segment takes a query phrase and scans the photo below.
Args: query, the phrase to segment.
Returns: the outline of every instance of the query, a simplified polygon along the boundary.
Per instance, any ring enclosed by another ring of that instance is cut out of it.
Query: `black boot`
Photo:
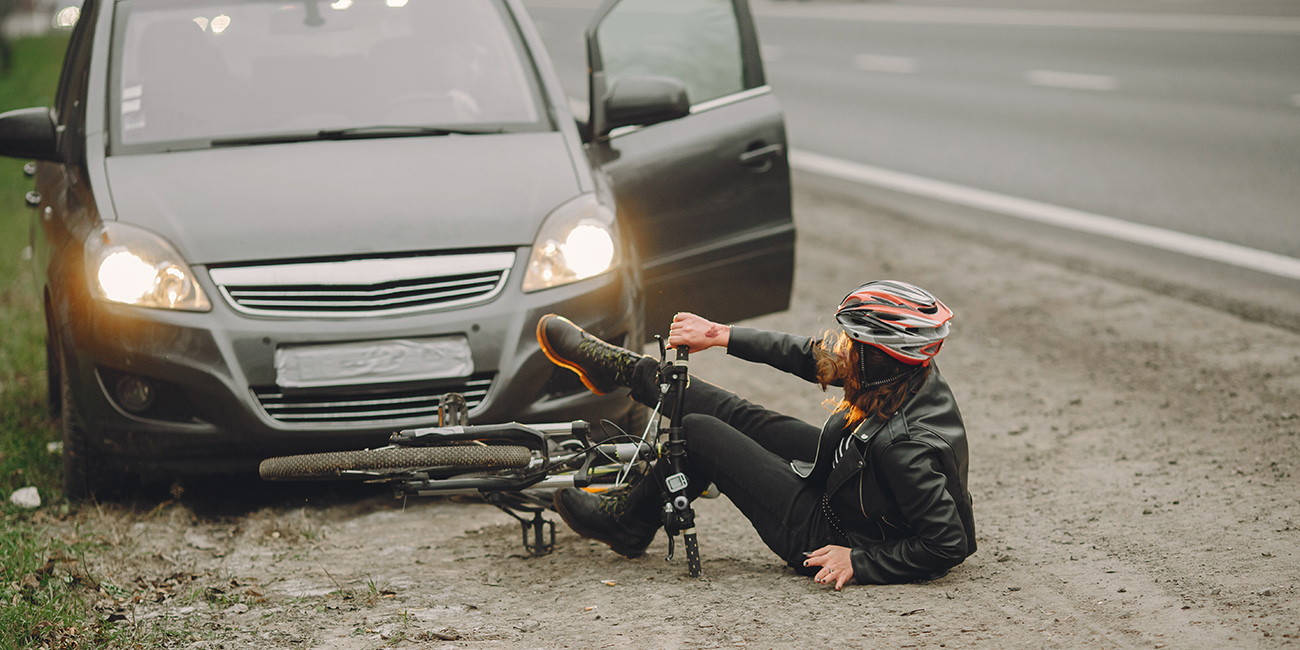
[[[581,536],[606,543],[615,552],[628,558],[635,558],[642,555],[653,540],[661,524],[658,509],[659,496],[653,493],[657,487],[651,480],[644,480],[629,490],[608,496],[597,495],[578,488],[569,487],[558,490],[553,497],[554,506],[567,525]]]
[[[539,320],[536,332],[537,338],[543,352],[554,363],[575,372],[587,388],[598,395],[603,395],[621,387],[630,386],[633,367],[643,356],[629,350],[604,342],[583,330],[567,319],[554,314],[547,314]]]

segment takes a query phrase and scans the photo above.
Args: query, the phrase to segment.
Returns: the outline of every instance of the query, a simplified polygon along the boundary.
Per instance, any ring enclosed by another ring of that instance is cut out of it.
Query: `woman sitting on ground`
[[[714,483],[748,518],[765,543],[792,567],[838,589],[850,581],[867,584],[901,583],[938,578],[977,550],[971,502],[967,486],[968,450],[963,423],[951,391],[932,360],[948,335],[951,310],[926,291],[901,281],[872,281],[846,296],[835,314],[840,330],[820,339],[718,324],[687,312],[675,315],[667,344],[695,351],[724,346],[731,356],[768,365],[821,385],[843,387],[844,395],[827,421],[820,427],[763,408],[694,376],[682,396],[690,498]],[[587,387],[600,395],[627,386],[633,399],[652,407],[658,399],[658,360],[600,341],[566,319],[552,314],[540,319],[536,333],[544,353],[557,364],[575,371]],[[642,555],[661,526],[661,481],[643,480],[621,494],[602,496],[571,487],[556,492],[554,505],[567,524],[581,535],[601,541],[626,558]]]

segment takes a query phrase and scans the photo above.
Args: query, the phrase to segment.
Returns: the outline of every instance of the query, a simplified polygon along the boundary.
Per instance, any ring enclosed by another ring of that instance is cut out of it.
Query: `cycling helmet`
[[[873,281],[862,285],[846,296],[836,313],[836,319],[846,334],[856,342],[878,348],[899,361],[911,365],[927,366],[940,349],[949,332],[949,323],[953,315],[949,308],[927,291],[907,283],[896,281]]]

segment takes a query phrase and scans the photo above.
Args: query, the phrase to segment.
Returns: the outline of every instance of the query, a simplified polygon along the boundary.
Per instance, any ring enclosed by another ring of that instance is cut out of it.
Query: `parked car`
[[[664,331],[674,311],[696,310],[716,319],[739,319],[787,309],[793,271],[793,227],[783,114],[764,76],[746,0],[611,0],[600,8],[587,31],[591,96],[583,121],[575,120],[535,27],[518,0],[283,0],[87,0],[73,30],[54,106],[0,114],[0,155],[35,159],[34,256],[43,285],[52,407],[62,412],[66,493],[73,498],[104,492],[128,479],[243,472],[267,456],[378,445],[393,431],[435,421],[438,395],[457,391],[468,397],[470,421],[637,420],[622,395],[594,396],[540,353],[533,330],[541,314],[559,312],[605,340],[635,346]]]

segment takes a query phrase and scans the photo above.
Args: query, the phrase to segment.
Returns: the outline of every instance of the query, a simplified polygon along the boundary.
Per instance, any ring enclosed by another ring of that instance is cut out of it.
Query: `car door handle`
[[[40,193],[36,191],[30,191],[25,194],[25,202],[28,207],[36,208],[40,205],[42,197]]]
[[[741,164],[748,166],[761,167],[765,168],[771,166],[771,159],[783,153],[784,147],[782,143],[753,147],[742,153],[739,157]]]

